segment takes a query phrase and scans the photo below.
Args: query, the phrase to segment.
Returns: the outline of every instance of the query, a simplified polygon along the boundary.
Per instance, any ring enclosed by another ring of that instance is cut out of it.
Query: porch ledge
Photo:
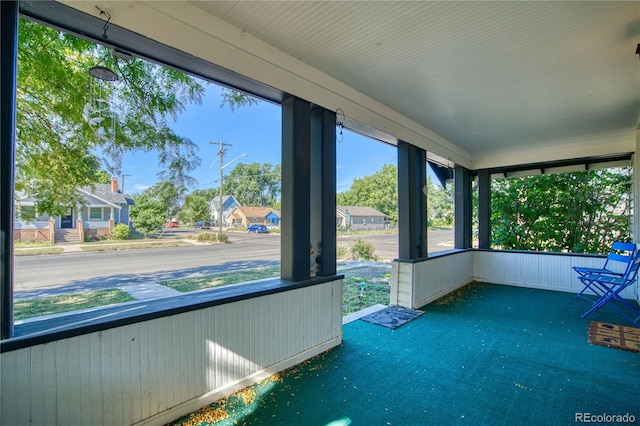
[[[15,325],[15,337],[0,341],[0,353],[3,353],[76,336],[183,313],[267,295],[289,291],[342,279],[345,275],[318,277],[308,280],[294,283],[279,279],[270,279],[248,284],[233,285],[185,294],[177,297],[130,303],[63,315],[54,316]]]
[[[414,259],[410,259],[398,258],[394,259],[394,262],[407,263],[418,263],[428,261],[436,258],[448,256],[468,251],[472,250],[474,249],[451,249],[448,250],[437,252],[427,257],[423,257]]]
[[[481,252],[496,252],[507,253],[543,255],[560,256],[586,257],[602,258],[606,258],[608,256],[605,254],[595,254],[583,253],[561,252],[547,252],[543,251],[523,250],[511,250],[489,249],[482,249],[474,248],[470,250]]]
[[[565,252],[544,252],[540,251],[518,250],[483,249],[473,248],[469,248],[467,249],[454,249],[438,252],[426,257],[411,259],[396,258],[393,262],[408,263],[419,263],[427,261],[468,251],[483,252],[497,252],[504,253],[527,254],[541,255],[564,256],[582,257],[607,258],[606,254],[571,253]]]

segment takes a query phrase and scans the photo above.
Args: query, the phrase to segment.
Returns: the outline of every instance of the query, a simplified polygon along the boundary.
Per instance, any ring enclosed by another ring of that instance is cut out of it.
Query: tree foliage
[[[160,181],[151,187],[146,189],[144,192],[149,198],[158,202],[162,206],[164,211],[163,216],[166,219],[170,219],[177,216],[182,206],[186,189],[184,186],[177,185],[170,181]]]
[[[219,189],[215,188],[208,188],[204,189],[197,189],[192,191],[190,195],[197,195],[202,197],[209,201],[219,196]]]
[[[197,80],[173,69],[158,66],[137,58],[127,60],[119,59],[107,48],[22,18],[19,25],[16,159],[18,166],[16,173],[16,189],[34,196],[38,201],[38,210],[52,214],[61,214],[70,205],[81,204],[82,200],[77,193],[77,188],[95,183],[96,173],[103,166],[111,175],[119,175],[122,155],[131,150],[157,151],[159,162],[164,168],[161,177],[184,187],[193,182],[188,175],[199,163],[194,144],[189,140],[178,135],[167,124],[190,103],[200,103],[204,88]],[[119,77],[118,82],[107,82],[95,79],[88,74],[89,69],[98,64],[114,70]]]
[[[210,219],[210,215],[209,200],[202,195],[195,193],[187,196],[184,204],[179,214],[179,218],[181,222],[192,223],[199,221],[205,221]]]
[[[251,164],[240,163],[232,169],[228,175],[224,177],[224,181],[223,190],[224,194],[232,194],[240,204],[245,206],[266,207],[276,207],[281,190],[281,166],[267,163],[249,163]]]
[[[145,236],[162,227],[165,222],[166,214],[165,206],[159,201],[155,199],[145,192],[133,195],[134,204],[130,209],[130,217],[136,230],[145,234]]]
[[[236,90],[230,89],[223,89],[221,96],[222,96],[222,102],[220,106],[221,108],[227,106],[232,112],[241,107],[250,106],[254,105],[258,103],[257,99],[245,93]]]
[[[397,166],[388,164],[383,166],[381,170],[372,175],[367,176],[355,179],[348,191],[337,194],[337,205],[372,207],[390,217],[389,222],[395,224],[398,220],[398,193],[397,189],[398,181]]]
[[[606,253],[614,240],[629,240],[630,218],[630,205],[629,192],[631,184],[630,169],[608,169],[494,180],[492,184],[491,216],[492,240],[493,246],[508,249],[563,252]]]
[[[443,187],[439,184],[434,184],[431,177],[427,177],[427,210],[428,226],[445,226],[449,227],[453,225],[454,221],[454,195],[453,184],[447,184],[447,186]]]

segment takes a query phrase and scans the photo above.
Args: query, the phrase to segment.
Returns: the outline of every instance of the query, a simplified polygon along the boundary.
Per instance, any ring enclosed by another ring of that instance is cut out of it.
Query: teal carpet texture
[[[245,425],[573,425],[580,415],[633,415],[640,424],[640,354],[589,344],[587,338],[590,319],[628,325],[612,310],[605,308],[586,319],[579,318],[588,308],[588,302],[573,299],[573,294],[478,283],[474,283],[423,308],[424,314],[394,330],[359,320],[345,325],[342,345],[250,389],[254,397],[250,402],[232,398],[222,405],[230,417],[215,423],[200,422],[194,424]]]

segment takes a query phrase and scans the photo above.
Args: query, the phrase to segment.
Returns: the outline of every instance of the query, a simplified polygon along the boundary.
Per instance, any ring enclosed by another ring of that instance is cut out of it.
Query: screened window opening
[[[614,241],[630,241],[633,206],[631,194],[631,183],[632,175],[630,166],[562,173],[502,178],[493,178],[491,185],[491,234],[492,248],[500,249],[606,254]]]

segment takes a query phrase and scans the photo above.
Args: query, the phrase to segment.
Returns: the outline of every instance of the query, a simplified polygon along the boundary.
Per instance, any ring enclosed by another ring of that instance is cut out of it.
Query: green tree
[[[492,184],[491,210],[492,244],[499,248],[544,251],[598,253],[606,253],[614,240],[629,240],[630,216],[630,204],[629,193],[631,185],[630,169],[607,169],[494,180]]]
[[[428,224],[431,226],[452,226],[454,219],[454,197],[453,184],[449,184],[444,188],[439,184],[434,185],[432,179],[428,175],[427,180],[427,210]]]
[[[219,190],[214,188],[209,188],[205,189],[197,189],[192,191],[190,195],[197,195],[202,197],[209,201],[219,196]]]
[[[366,206],[375,208],[390,217],[390,222],[395,224],[398,220],[398,215],[397,166],[393,165],[384,165],[381,170],[372,175],[355,179],[349,190],[341,193],[337,193],[337,204],[351,206]]]
[[[70,205],[83,203],[76,189],[96,182],[96,173],[103,166],[110,175],[120,175],[120,161],[124,153],[132,150],[157,151],[159,162],[164,168],[161,177],[179,186],[186,186],[193,182],[188,175],[199,163],[194,144],[174,132],[167,124],[190,103],[199,103],[204,90],[202,84],[193,78],[173,69],[159,66],[137,58],[120,59],[109,49],[22,18],[19,25],[17,111],[16,176],[16,189],[30,194],[38,200],[38,211],[60,214]],[[87,71],[97,64],[112,69],[119,76],[119,81],[107,82],[92,78]]]
[[[250,106],[258,104],[259,100],[245,93],[236,90],[230,89],[223,89],[222,94],[222,102],[220,107],[228,106],[232,113],[236,109],[240,107]]]
[[[100,184],[107,184],[111,183],[111,174],[104,170],[100,170],[98,171],[97,171],[93,180],[95,183]]]
[[[186,187],[182,185],[177,185],[172,182],[164,180],[157,183],[151,187],[146,189],[144,193],[152,199],[158,201],[163,206],[165,219],[170,219],[178,215],[179,212],[183,203],[184,195],[186,191]]]
[[[155,230],[163,226],[166,218],[166,212],[165,207],[159,200],[152,198],[148,193],[145,192],[133,195],[134,204],[130,210],[130,216],[135,229],[143,233],[147,236]]]
[[[199,221],[210,220],[210,215],[209,202],[204,196],[197,194],[191,194],[186,197],[185,202],[179,214],[180,221],[188,223],[193,223]]]
[[[240,163],[232,169],[228,175],[224,177],[224,193],[234,196],[241,205],[249,206],[274,207],[278,201],[281,189],[281,166],[267,163],[252,163],[248,164]]]

